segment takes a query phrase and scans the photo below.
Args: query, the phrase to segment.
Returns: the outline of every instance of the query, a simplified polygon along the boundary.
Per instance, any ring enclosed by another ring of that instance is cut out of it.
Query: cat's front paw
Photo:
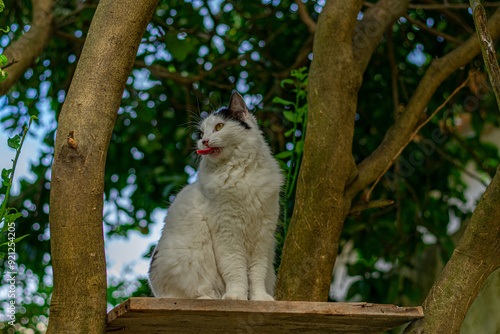
[[[222,298],[222,299],[229,300],[248,300],[247,294],[237,291],[227,291]]]
[[[266,293],[261,293],[263,294],[259,294],[251,295],[251,296],[250,300],[265,301],[274,301],[275,299],[270,295]]]
[[[212,297],[205,295],[197,297],[197,299],[214,299]]]

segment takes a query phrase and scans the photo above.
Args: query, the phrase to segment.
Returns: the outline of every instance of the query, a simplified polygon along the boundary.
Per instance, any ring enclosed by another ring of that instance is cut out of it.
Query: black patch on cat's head
[[[223,117],[223,118],[237,121],[240,125],[246,129],[252,128],[245,122],[245,118],[247,117],[249,112],[247,108],[243,98],[237,91],[233,91],[233,93],[230,99],[229,104],[227,108],[224,107],[220,109],[215,113]]]

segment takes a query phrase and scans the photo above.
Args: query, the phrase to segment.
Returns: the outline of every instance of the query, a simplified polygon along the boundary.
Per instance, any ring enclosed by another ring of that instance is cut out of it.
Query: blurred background
[[[127,82],[108,152],[105,183],[104,234],[108,267],[108,311],[130,296],[151,296],[146,279],[151,251],[159,237],[168,206],[183,185],[196,181],[197,156],[193,154],[196,124],[203,117],[227,103],[233,89],[238,90],[259,120],[262,130],[280,162],[288,182],[282,197],[282,215],[278,232],[277,267],[287,227],[293,210],[296,172],[300,165],[307,114],[307,69],[312,58],[313,36],[301,17],[305,12],[315,22],[326,1],[230,1],[226,0],[180,1],[161,1],[142,40],[134,67]],[[431,113],[471,74],[469,84],[419,134],[409,145],[374,190],[373,197],[394,200],[393,206],[365,211],[345,222],[337,263],[332,276],[330,301],[362,301],[412,306],[421,304],[438,274],[450,256],[475,206],[498,166],[500,138],[498,109],[480,55],[473,62],[456,72],[439,87],[427,110]],[[21,152],[8,205],[24,213],[16,222],[16,236],[30,235],[16,244],[18,272],[16,287],[17,333],[44,333],[48,321],[52,282],[49,219],[50,178],[57,119],[73,76],[98,1],[61,0],[55,3],[51,37],[40,56],[0,101],[0,168],[10,169],[16,152],[7,145],[8,138],[20,133],[33,114],[39,118],[32,124]],[[406,14],[399,18],[384,35],[364,75],[359,97],[353,148],[356,163],[365,158],[378,146],[388,128],[404,107],[433,58],[441,57],[476,32],[466,1],[437,2],[426,0],[410,4]],[[500,313],[500,275],[497,270],[488,280],[465,320],[461,333],[500,333],[500,320],[487,315]],[[5,0],[5,10],[0,15],[0,26],[11,30],[0,34],[0,53],[30,29],[35,6],[29,0]],[[6,261],[0,258],[0,304],[7,305]],[[367,1],[357,18],[362,21],[364,11],[377,1]],[[0,192],[0,200],[4,201],[6,189],[4,185]],[[0,323],[0,333],[8,328]]]

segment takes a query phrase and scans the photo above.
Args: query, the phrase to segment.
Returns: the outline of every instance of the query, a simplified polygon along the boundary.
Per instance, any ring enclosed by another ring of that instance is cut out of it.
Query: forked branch
[[[410,100],[405,110],[385,134],[384,138],[378,148],[368,157],[358,164],[358,178],[346,189],[346,193],[349,198],[353,198],[364,188],[375,181],[410,138],[419,124],[422,113],[439,86],[450,74],[468,63],[480,52],[480,48],[478,38],[474,35],[462,43],[455,49],[442,58],[434,60],[427,70]],[[497,9],[488,22],[488,28],[493,39],[500,36],[500,9]]]

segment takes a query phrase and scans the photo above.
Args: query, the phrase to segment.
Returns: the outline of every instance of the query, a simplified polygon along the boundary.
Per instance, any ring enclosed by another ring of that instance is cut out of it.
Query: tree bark
[[[500,107],[500,68],[497,62],[496,52],[494,46],[493,40],[487,26],[487,19],[485,9],[479,0],[470,0],[471,8],[472,8],[474,21],[481,48],[482,53],[485,64],[496,98],[498,107]]]
[[[460,333],[461,325],[466,314],[484,282],[492,272],[500,267],[500,175],[499,168],[475,210],[462,238],[444,269],[430,291],[423,305],[425,317],[411,324],[403,333],[408,334],[419,334],[423,333],[444,334]]]
[[[318,20],[313,49],[314,56],[309,74],[308,103],[309,112],[303,158],[298,180],[295,207],[288,234],[285,241],[282,260],[278,274],[276,299],[322,301],[327,301],[333,267],[338,248],[338,242],[343,223],[350,208],[350,201],[344,199],[344,185],[354,177],[355,164],[352,155],[352,143],[358,91],[362,80],[352,53],[352,32],[357,22],[356,17],[362,5],[362,0],[339,2],[327,1]]]
[[[316,29],[308,92],[309,114],[302,164],[298,181],[294,212],[286,238],[275,293],[277,299],[323,301],[327,299],[342,226],[351,206],[351,202],[361,190],[377,179],[408,139],[419,124],[424,109],[441,83],[455,71],[469,62],[480,52],[477,36],[473,36],[442,58],[433,61],[409,102],[405,110],[387,132],[381,144],[372,154],[356,166],[352,157],[352,138],[358,91],[361,83],[361,76],[382,34],[392,23],[389,18],[396,19],[408,1],[380,1],[369,11],[365,11],[366,23],[356,25],[356,19],[362,2],[354,1],[344,2],[331,0],[326,2],[318,21]],[[497,9],[488,22],[488,27],[493,38],[500,36],[500,9]],[[360,34],[368,34],[375,42],[369,41],[363,46]],[[381,20],[378,16],[386,8],[388,18]],[[369,21],[381,27],[371,30]],[[311,136],[318,133],[322,136]]]
[[[27,69],[34,64],[35,60],[39,57],[50,41],[53,31],[53,20],[54,0],[32,0],[33,14],[30,30],[20,38],[5,49],[4,54],[8,59],[9,63],[14,63],[5,69],[8,75],[7,79],[0,83],[0,96],[5,95],[11,87],[16,83],[20,76],[24,74]]]
[[[102,224],[104,173],[107,150],[126,81],[133,65],[141,38],[159,0],[125,0],[121,1],[103,0],[99,4],[90,28],[83,51],[59,118],[52,176],[50,202],[50,219],[52,262],[54,278],[48,333],[106,333],[106,268]]]

